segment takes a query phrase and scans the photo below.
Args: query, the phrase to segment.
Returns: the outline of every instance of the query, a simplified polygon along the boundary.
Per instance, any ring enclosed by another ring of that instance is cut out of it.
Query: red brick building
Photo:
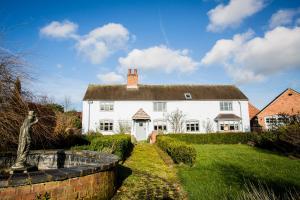
[[[257,119],[257,123],[265,129],[269,129],[272,123],[274,123],[274,119],[276,121],[280,121],[280,116],[278,115],[282,114],[293,115],[300,114],[300,93],[290,88],[289,88],[285,90],[280,94],[265,107],[256,115]]]

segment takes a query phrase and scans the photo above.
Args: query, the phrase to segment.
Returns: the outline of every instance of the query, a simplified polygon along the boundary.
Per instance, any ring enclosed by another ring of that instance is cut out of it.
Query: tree
[[[182,111],[181,111],[178,109],[174,111],[169,114],[167,114],[166,118],[167,122],[171,125],[173,133],[179,133],[183,132],[184,128],[184,122],[185,116]]]
[[[202,122],[202,126],[206,133],[212,133],[214,131],[213,126],[213,124],[211,120],[210,119],[206,119],[208,120],[205,120]]]
[[[64,111],[67,112],[71,109],[71,103],[72,105],[71,101],[71,98],[69,96],[65,96],[64,101]]]

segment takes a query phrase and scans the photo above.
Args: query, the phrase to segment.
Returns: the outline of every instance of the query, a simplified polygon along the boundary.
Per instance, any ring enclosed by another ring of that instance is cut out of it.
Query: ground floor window
[[[222,131],[239,131],[239,121],[220,121],[219,124],[219,130]]]
[[[112,120],[102,120],[100,121],[99,130],[102,131],[113,131],[113,125],[114,125]]]
[[[272,129],[276,128],[285,124],[289,121],[288,117],[284,116],[276,115],[272,115],[274,116],[269,116],[265,117],[265,122],[267,129]]]
[[[167,122],[163,120],[154,120],[153,124],[154,130],[159,131],[167,131]]]
[[[186,131],[189,132],[198,132],[199,130],[199,121],[187,121],[186,124]]]

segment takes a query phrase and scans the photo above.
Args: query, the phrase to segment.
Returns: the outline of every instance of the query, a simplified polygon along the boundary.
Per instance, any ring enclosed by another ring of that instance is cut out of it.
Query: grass
[[[183,193],[181,189],[177,175],[177,169],[173,167],[172,162],[169,157],[164,154],[160,149],[154,145],[144,143],[140,143],[135,146],[131,156],[126,160],[124,164],[119,166],[117,170],[118,173],[119,185],[121,185],[113,199],[183,199]]]
[[[230,145],[194,145],[197,151],[197,157],[195,166],[191,168],[183,165],[178,166],[178,173],[182,184],[185,191],[188,193],[189,199],[236,199],[242,195],[242,193],[246,191],[248,185],[262,185],[274,191],[276,195],[281,197],[290,190],[295,191],[300,189],[300,160],[293,160],[287,157],[281,156],[268,151],[262,150],[245,145]]]

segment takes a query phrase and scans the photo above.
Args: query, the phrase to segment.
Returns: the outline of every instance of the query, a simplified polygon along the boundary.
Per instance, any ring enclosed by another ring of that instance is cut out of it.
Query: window
[[[232,111],[233,110],[232,106],[232,102],[226,101],[221,101],[220,104],[220,110],[223,111]]]
[[[186,131],[189,132],[195,132],[199,131],[199,121],[187,121],[186,124]]]
[[[155,108],[153,108],[155,112],[166,112],[167,108],[166,110],[166,102],[154,102],[153,107]]]
[[[101,122],[100,120],[100,125],[99,127],[100,131],[113,131],[113,121],[111,120],[102,120]]]
[[[114,109],[114,103],[112,102],[100,102],[100,111],[113,111]]]
[[[159,131],[164,131],[162,132],[167,131],[167,122],[163,120],[154,120],[153,124],[154,126],[154,130]]]
[[[187,100],[191,100],[192,99],[192,95],[189,93],[184,93],[185,99]]]
[[[267,129],[273,129],[283,125],[287,123],[288,123],[289,119],[282,116],[274,115],[273,116],[269,116],[265,117],[265,121]]]
[[[227,131],[239,131],[239,121],[220,121],[219,124],[219,130],[222,131],[226,132]]]

